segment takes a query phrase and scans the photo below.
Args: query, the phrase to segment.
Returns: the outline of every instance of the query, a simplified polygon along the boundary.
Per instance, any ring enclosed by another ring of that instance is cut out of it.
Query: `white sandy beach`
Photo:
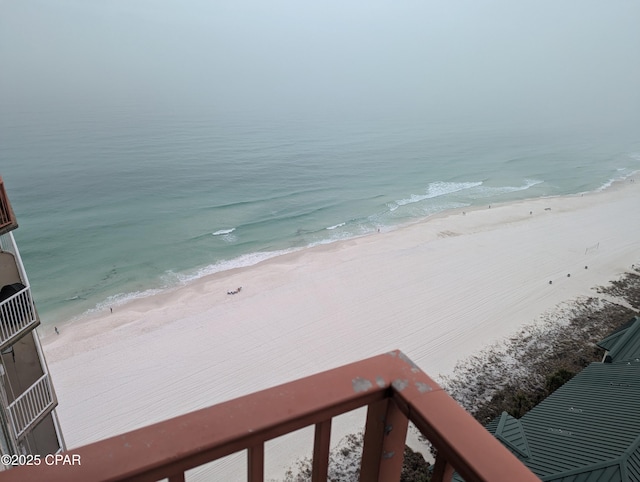
[[[640,261],[640,183],[627,180],[598,193],[526,201],[456,212],[399,229],[317,247],[274,258],[252,267],[216,274],[170,292],[135,301],[93,318],[62,325],[59,337],[50,326],[39,329],[59,400],[58,414],[69,449],[180,414],[393,349],[400,349],[432,377],[450,373],[457,361],[511,334],[565,300],[598,294],[591,288],[608,283]],[[267,477],[280,477],[296,455],[307,455],[297,442],[285,438],[267,446]],[[244,458],[236,457],[222,463],[215,477],[200,474],[199,480],[243,480]],[[349,420],[337,433],[359,430]],[[226,291],[240,287],[243,291],[231,297]]]

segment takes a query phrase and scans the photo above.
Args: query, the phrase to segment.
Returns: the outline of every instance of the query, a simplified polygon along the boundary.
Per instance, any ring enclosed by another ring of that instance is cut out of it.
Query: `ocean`
[[[447,210],[536,197],[566,195],[597,190],[640,169],[640,134],[629,125],[597,129],[575,123],[568,125],[542,125],[525,122],[474,122],[450,117],[337,118],[302,116],[223,115],[207,108],[151,110],[117,107],[109,109],[19,111],[0,117],[0,171],[21,227],[15,233],[43,324],[56,324],[192,281],[206,275],[256,263],[287,252],[395,228]]]

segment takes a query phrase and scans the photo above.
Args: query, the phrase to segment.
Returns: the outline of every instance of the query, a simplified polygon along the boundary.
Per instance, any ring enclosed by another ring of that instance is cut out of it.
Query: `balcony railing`
[[[8,198],[4,187],[4,183],[1,176],[0,179],[0,234],[5,233],[18,227],[17,221]]]
[[[187,414],[66,452],[71,460],[79,460],[81,464],[18,467],[0,474],[0,482],[12,480],[31,481],[153,481],[169,477],[170,482],[185,481],[184,471],[242,450],[247,450],[247,478],[250,482],[263,481],[264,445],[266,441],[311,425],[315,425],[312,480],[326,482],[332,417],[368,405],[360,478],[364,482],[397,482],[400,478],[403,450],[409,421],[413,422],[438,451],[431,481],[449,481],[455,469],[467,482],[532,482],[540,480],[466,412],[429,377],[398,350],[389,353],[351,364]]]
[[[45,374],[40,378],[10,404],[7,409],[16,440],[19,439],[57,405],[54,397],[48,374]]]
[[[0,350],[11,345],[27,332],[39,325],[39,319],[36,314],[31,294],[30,288],[27,286],[0,303]]]

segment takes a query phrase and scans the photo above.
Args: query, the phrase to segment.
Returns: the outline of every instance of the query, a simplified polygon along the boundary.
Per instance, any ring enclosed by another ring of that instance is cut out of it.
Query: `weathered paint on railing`
[[[236,452],[247,450],[248,481],[263,481],[264,442],[310,425],[316,426],[313,460],[313,482],[326,481],[330,420],[335,416],[363,406],[368,406],[361,474],[361,482],[398,482],[400,475],[407,424],[411,420],[439,452],[432,482],[450,480],[453,467],[469,482],[532,482],[540,480],[464,410],[430,378],[399,351],[394,351],[196,411],[66,452],[82,461],[80,465],[46,465],[18,467],[7,473],[0,473],[0,482],[12,480],[31,481],[154,481],[168,477],[171,482],[183,481],[185,471]]]
[[[55,406],[56,402],[53,393],[48,374],[44,374],[23,393],[10,404],[7,409],[11,423],[16,439],[20,439],[42,416],[52,410]]]

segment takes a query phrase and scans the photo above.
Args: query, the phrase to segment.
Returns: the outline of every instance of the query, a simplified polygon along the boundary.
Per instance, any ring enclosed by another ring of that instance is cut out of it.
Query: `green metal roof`
[[[615,482],[640,481],[640,317],[635,317],[597,344],[608,351],[606,363],[593,363],[518,420],[504,413],[485,427],[544,482]],[[456,473],[454,480],[463,481]]]
[[[532,457],[524,462],[539,476],[546,481],[627,481],[629,465],[634,465],[639,456],[640,428],[640,362],[629,362],[617,364],[593,363],[531,411],[520,419],[532,449]],[[600,474],[599,478],[595,477],[596,472]]]
[[[614,333],[597,345],[608,350],[608,353],[605,359],[606,364],[607,363],[640,359],[640,317],[635,317],[629,325]]]
[[[493,434],[497,438],[515,454],[521,457],[527,458],[531,456],[524,429],[520,421],[509,415],[504,411],[500,417],[499,416],[497,426]]]
[[[626,361],[613,363],[593,363],[521,418],[517,420],[505,413],[488,425],[487,429],[491,432],[543,481],[556,482],[625,482],[631,480],[640,481],[640,361]],[[455,480],[461,480],[457,474]]]
[[[605,338],[601,341],[596,345],[605,350],[610,351],[624,334],[629,327],[635,322],[635,318],[624,324],[624,325],[617,330],[610,334]]]

